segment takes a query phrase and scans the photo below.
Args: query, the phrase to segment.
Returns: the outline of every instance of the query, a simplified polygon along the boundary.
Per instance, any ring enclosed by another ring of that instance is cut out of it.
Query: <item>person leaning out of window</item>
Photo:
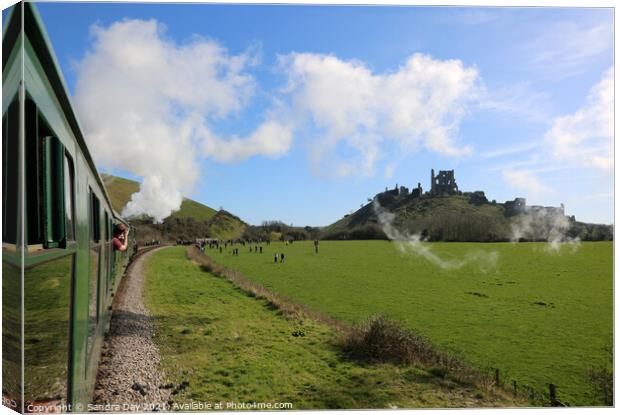
[[[112,239],[112,242],[115,250],[123,252],[127,250],[128,246],[128,228],[123,224],[121,223],[114,226],[114,235]]]

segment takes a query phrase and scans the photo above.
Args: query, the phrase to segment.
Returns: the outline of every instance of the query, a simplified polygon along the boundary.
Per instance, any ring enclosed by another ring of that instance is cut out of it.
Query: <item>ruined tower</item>
[[[458,194],[458,186],[455,180],[454,174],[454,170],[440,170],[436,177],[434,173],[434,169],[431,169],[431,189],[430,191],[431,195],[440,195],[445,194],[450,195],[454,195]]]

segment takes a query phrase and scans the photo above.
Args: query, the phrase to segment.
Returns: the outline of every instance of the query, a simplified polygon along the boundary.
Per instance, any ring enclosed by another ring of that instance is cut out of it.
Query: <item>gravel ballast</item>
[[[146,412],[167,410],[171,389],[166,387],[164,374],[159,370],[160,357],[158,348],[153,341],[153,324],[143,300],[144,270],[144,262],[154,251],[149,251],[138,257],[128,270],[120,286],[114,302],[109,332],[104,341],[93,401],[97,411],[133,411]]]

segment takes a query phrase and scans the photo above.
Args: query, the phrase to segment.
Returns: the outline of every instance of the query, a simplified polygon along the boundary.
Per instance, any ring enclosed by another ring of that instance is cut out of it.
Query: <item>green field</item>
[[[320,241],[320,253],[315,255],[312,242],[278,243],[263,247],[264,254],[250,253],[248,247],[241,247],[239,257],[230,255],[230,246],[223,254],[207,248],[207,254],[217,261],[294,300],[348,322],[358,322],[373,314],[384,314],[427,336],[437,345],[455,352],[466,360],[481,368],[500,368],[504,380],[516,379],[519,385],[529,385],[539,391],[546,391],[549,383],[557,384],[559,398],[573,405],[601,404],[587,380],[589,369],[599,366],[611,366],[611,356],[604,349],[611,344],[613,327],[613,246],[611,242],[582,243],[576,251],[564,246],[558,253],[550,253],[542,243],[501,244],[437,243],[425,245],[434,253],[445,259],[457,259],[496,252],[497,264],[489,268],[487,262],[473,261],[458,269],[441,269],[419,256],[402,254],[393,243],[382,241],[356,241],[338,242]],[[286,253],[285,264],[273,264],[273,255],[277,251]]]
[[[187,259],[185,247],[173,247],[154,253],[145,264],[146,281],[145,299],[154,320],[155,336],[162,358],[162,367],[169,381],[176,385],[172,396],[173,404],[182,405],[192,401],[215,403],[222,402],[291,402],[294,409],[421,407],[465,407],[526,405],[525,401],[493,395],[491,391],[434,375],[432,371],[419,366],[384,363],[363,365],[346,359],[335,345],[340,333],[325,324],[300,316],[294,319],[286,318],[266,301],[248,295],[226,280],[204,271],[196,264]],[[304,336],[292,336],[293,332],[303,331]],[[190,383],[184,388],[177,388],[184,382]]]

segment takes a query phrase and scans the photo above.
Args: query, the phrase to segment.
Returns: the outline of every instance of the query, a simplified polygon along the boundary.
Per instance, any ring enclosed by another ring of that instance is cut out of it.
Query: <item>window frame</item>
[[[100,203],[99,199],[91,187],[89,187],[89,239],[91,243],[98,244],[101,240],[101,231],[100,227],[101,223],[101,212]]]
[[[2,230],[2,244],[17,245],[19,219],[18,202],[17,204],[19,190],[18,181],[18,162],[20,150],[19,147],[19,122],[20,112],[19,97],[16,93],[6,108],[2,115],[2,126],[3,144],[2,153],[3,157],[2,164],[3,171],[2,214],[3,225]]]
[[[77,240],[76,233],[76,215],[75,192],[75,164],[73,158],[65,148],[63,160],[63,174],[69,172],[69,199],[67,199],[66,177],[63,177],[64,201],[65,238],[66,242]],[[67,202],[69,202],[71,206],[71,212],[70,226],[68,223],[67,206]],[[69,229],[71,234],[69,237]],[[66,167],[67,171],[64,171]]]
[[[43,187],[43,224],[44,248],[51,248],[66,247],[66,219],[64,167],[65,151],[64,144],[55,136],[51,135],[42,137],[43,159]]]

